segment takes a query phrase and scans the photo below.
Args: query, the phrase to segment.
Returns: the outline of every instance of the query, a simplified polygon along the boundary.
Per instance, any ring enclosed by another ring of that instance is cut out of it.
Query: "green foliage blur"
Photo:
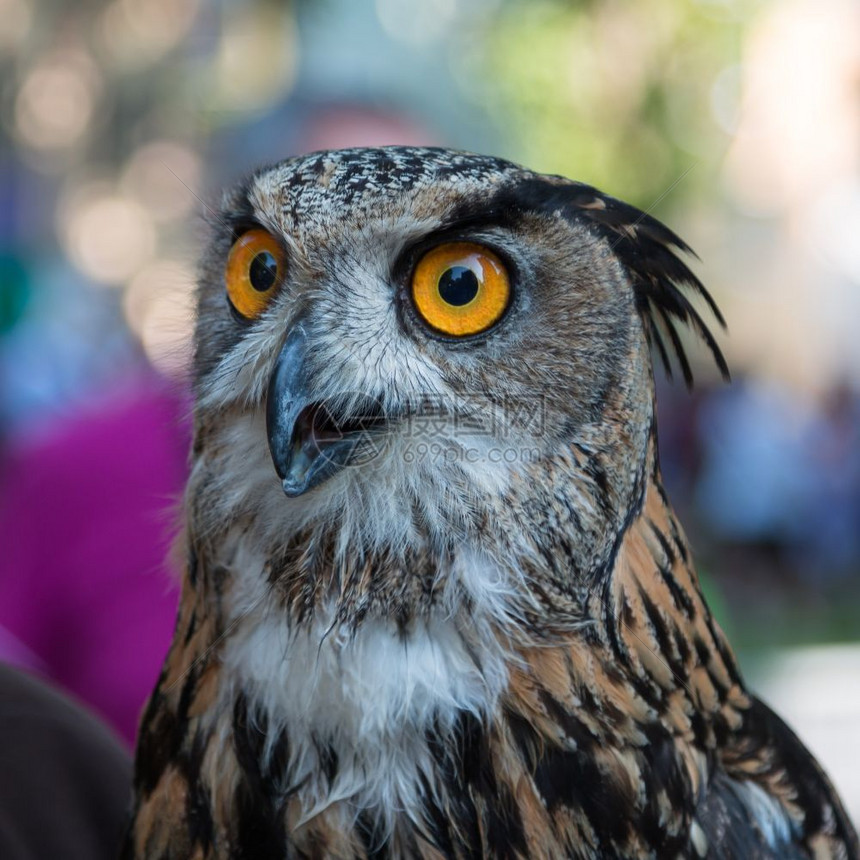
[[[710,178],[707,168],[696,170],[697,164],[716,165],[730,140],[713,119],[712,103],[722,88],[733,86],[732,65],[739,62],[743,18],[723,4],[648,0],[640,2],[565,2],[558,0],[507,3],[488,27],[482,60],[490,82],[488,107],[513,158],[541,171],[573,176],[643,207],[676,207],[697,194]]]

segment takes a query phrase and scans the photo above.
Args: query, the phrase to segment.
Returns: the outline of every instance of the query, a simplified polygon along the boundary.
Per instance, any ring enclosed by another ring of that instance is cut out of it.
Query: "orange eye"
[[[457,242],[441,245],[431,250],[419,261],[412,278],[412,297],[419,314],[431,327],[445,334],[455,336],[467,336],[485,331],[498,321],[509,304],[511,293],[509,277],[501,260],[488,249],[474,243]]]
[[[225,279],[229,300],[237,312],[244,317],[254,319],[263,312],[274,295],[285,274],[286,260],[282,248],[273,236],[263,229],[253,229],[240,236],[231,248],[225,270]]]

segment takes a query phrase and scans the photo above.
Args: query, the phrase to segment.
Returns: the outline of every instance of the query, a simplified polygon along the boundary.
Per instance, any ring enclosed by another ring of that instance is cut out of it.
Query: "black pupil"
[[[450,305],[459,306],[465,305],[474,299],[478,292],[480,284],[477,277],[473,271],[467,267],[455,265],[445,271],[439,279],[438,288],[441,298]]]
[[[251,262],[249,274],[249,280],[253,288],[260,292],[265,292],[271,289],[275,282],[277,275],[277,262],[273,255],[266,251],[262,251],[255,256]]]

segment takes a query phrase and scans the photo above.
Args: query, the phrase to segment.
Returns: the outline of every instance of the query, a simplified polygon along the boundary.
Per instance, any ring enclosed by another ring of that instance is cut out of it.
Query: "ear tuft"
[[[693,378],[690,366],[677,329],[677,323],[690,325],[707,345],[723,378],[729,381],[730,375],[726,361],[712,333],[684,293],[685,288],[702,297],[722,328],[726,327],[725,321],[710,293],[678,255],[677,251],[695,256],[690,248],[671,230],[647,213],[585,185],[574,184],[569,200],[582,219],[591,224],[609,243],[611,252],[616,255],[630,276],[649,342],[657,351],[669,377],[672,373],[667,346],[667,339],[674,353],[688,387],[692,386]]]

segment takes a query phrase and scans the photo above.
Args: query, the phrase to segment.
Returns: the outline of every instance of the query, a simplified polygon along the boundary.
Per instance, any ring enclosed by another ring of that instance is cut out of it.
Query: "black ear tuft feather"
[[[691,326],[707,345],[724,379],[730,379],[727,363],[712,333],[683,291],[685,287],[703,298],[721,327],[725,328],[725,321],[712,297],[702,283],[676,253],[678,251],[695,256],[689,246],[672,231],[650,215],[630,205],[604,194],[589,186],[578,184],[572,187],[568,202],[609,241],[611,249],[624,266],[631,278],[649,342],[657,351],[668,375],[672,375],[665,338],[670,342],[688,387],[692,385],[692,373],[676,326],[678,322]]]

